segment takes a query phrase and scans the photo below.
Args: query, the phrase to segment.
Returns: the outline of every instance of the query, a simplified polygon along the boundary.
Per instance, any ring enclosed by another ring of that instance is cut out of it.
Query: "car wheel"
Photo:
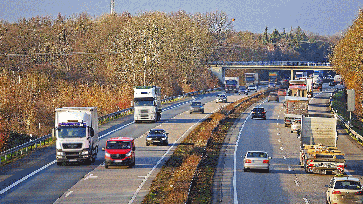
[[[108,169],[109,167],[109,165],[107,164],[105,164],[105,168]]]
[[[290,132],[293,133],[293,131]]]
[[[245,168],[242,169],[244,170],[242,171],[247,172],[247,169]]]
[[[167,141],[163,144],[166,146],[168,146],[168,141]]]
[[[147,142],[146,145],[147,146],[149,146],[151,144]]]
[[[57,165],[60,166],[64,163],[62,162],[57,162]]]
[[[135,166],[135,157],[134,157],[132,162],[128,165],[128,167],[132,167]]]

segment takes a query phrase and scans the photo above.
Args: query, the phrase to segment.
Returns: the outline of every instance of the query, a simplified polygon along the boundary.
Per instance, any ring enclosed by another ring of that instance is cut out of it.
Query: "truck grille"
[[[82,148],[82,143],[64,143],[62,144],[63,148],[64,149],[78,149]]]
[[[125,158],[125,155],[123,154],[112,154],[109,156],[113,159],[121,159]]]
[[[79,152],[65,152],[65,155],[67,159],[75,159],[80,157]]]

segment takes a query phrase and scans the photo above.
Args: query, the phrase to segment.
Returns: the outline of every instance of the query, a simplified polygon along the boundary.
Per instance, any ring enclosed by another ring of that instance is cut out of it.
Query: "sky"
[[[134,15],[147,11],[163,11],[168,13],[183,10],[190,14],[222,11],[226,13],[230,19],[234,18],[233,26],[236,31],[249,31],[255,33],[263,33],[267,25],[270,33],[275,29],[281,31],[285,28],[287,32],[292,28],[296,28],[299,26],[306,31],[322,35],[331,35],[340,34],[346,30],[353,22],[358,15],[359,9],[363,9],[363,0],[233,0],[160,0],[156,1],[140,0],[115,0],[115,9],[116,13],[122,13],[126,11]],[[110,0],[14,0],[0,0],[0,20],[11,22],[15,22],[22,18],[28,18],[36,16],[50,16],[55,18],[59,13],[64,16],[69,17],[73,14],[77,14],[86,12],[92,16],[97,17],[110,12]]]

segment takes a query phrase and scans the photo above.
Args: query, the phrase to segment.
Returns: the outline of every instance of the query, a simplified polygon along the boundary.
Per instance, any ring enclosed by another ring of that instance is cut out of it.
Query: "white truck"
[[[238,93],[239,87],[239,77],[225,77],[225,81],[224,83],[225,87],[225,91],[228,93]]]
[[[246,86],[253,85],[257,86],[259,83],[258,73],[245,73],[245,80]]]
[[[144,121],[156,122],[160,120],[161,118],[161,114],[162,110],[161,105],[161,89],[160,87],[152,86],[138,86],[134,87],[134,98],[133,102],[134,110],[134,119],[135,123],[141,122]]]
[[[99,142],[98,135],[98,116],[96,107],[64,107],[55,109],[55,128],[53,132],[56,138],[56,159],[58,166],[64,162],[84,162],[91,163],[95,161],[98,151]]]
[[[305,172],[309,173],[326,174],[330,173],[333,174],[344,174],[345,162],[344,154],[337,149],[337,137],[338,139],[336,128],[336,118],[316,117],[302,117],[301,125],[302,125],[300,141],[300,165],[304,167]]]
[[[298,120],[301,119],[302,115],[306,116],[308,113],[308,109],[309,99],[305,97],[298,97],[286,96],[285,99],[284,105],[285,109],[284,118],[285,127],[287,127],[291,125],[292,124],[294,120]]]

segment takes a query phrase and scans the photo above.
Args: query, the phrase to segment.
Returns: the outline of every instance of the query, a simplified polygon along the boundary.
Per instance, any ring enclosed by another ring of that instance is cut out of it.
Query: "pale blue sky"
[[[189,13],[194,13],[198,12],[203,13],[215,11],[225,11],[230,18],[235,18],[234,29],[238,31],[250,31],[256,33],[260,33],[264,32],[265,26],[269,27],[270,32],[275,28],[281,31],[285,28],[288,32],[291,27],[295,28],[299,26],[304,30],[324,35],[328,35],[339,34],[351,25],[358,14],[360,8],[363,8],[363,0],[237,0],[233,1],[229,0],[160,0],[156,1],[138,0],[115,0],[115,9],[118,14],[127,11],[134,15],[143,11],[162,11],[169,12],[183,10]],[[110,12],[110,0],[4,0],[0,0],[0,20],[5,20],[10,22],[14,22],[23,17],[28,18],[34,16],[44,16],[46,15],[55,17],[59,13],[68,17],[72,14],[86,12],[96,17]]]

